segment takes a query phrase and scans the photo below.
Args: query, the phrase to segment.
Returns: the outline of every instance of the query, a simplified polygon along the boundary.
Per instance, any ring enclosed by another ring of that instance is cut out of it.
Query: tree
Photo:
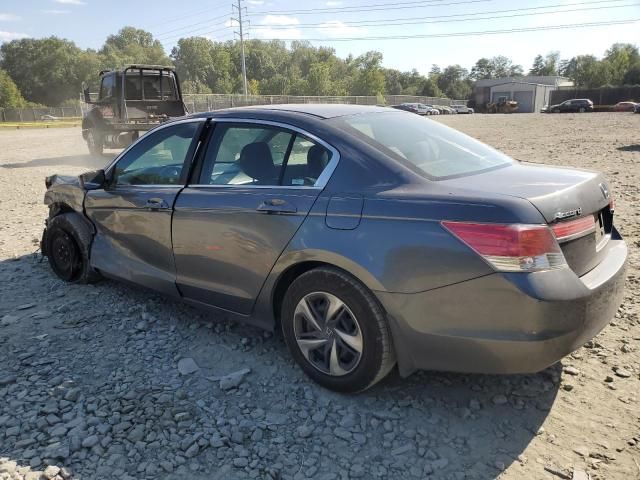
[[[0,108],[20,108],[26,106],[26,101],[22,96],[18,88],[6,71],[0,69]]]
[[[555,51],[547,53],[544,57],[538,54],[534,59],[533,65],[529,72],[529,75],[542,76],[548,76],[557,75],[558,71],[560,56],[559,52]]]
[[[16,84],[24,97],[31,102],[54,106],[59,105],[69,98],[77,98],[80,93],[82,83],[97,76],[98,58],[92,50],[82,51],[73,42],[55,37],[41,39],[26,39],[16,40],[3,44],[0,48],[0,54],[2,61],[0,67],[6,71]]]
[[[471,82],[468,79],[468,71],[459,65],[457,64],[446,67],[438,77],[437,82],[438,87],[445,93],[447,97],[455,99],[465,99],[471,96],[472,90]]]
[[[514,77],[523,75],[523,69],[521,65],[513,64],[512,60],[504,56],[497,56],[489,59],[487,58],[482,58],[478,60],[472,69],[469,78],[473,80],[488,79],[506,77]]]
[[[118,68],[128,64],[144,64],[167,65],[171,64],[171,60],[166,54],[160,42],[154,39],[151,33],[141,29],[128,26],[121,29],[117,34],[108,36],[104,45],[100,52],[103,64],[107,68]]]
[[[375,95],[385,93],[385,77],[381,67],[382,59],[382,53],[374,51],[370,51],[353,60],[358,71],[354,80],[352,91],[353,95]]]
[[[333,91],[330,68],[327,64],[318,62],[311,65],[309,69],[308,82],[308,90],[310,95],[315,95],[324,96],[331,95]]]
[[[605,56],[602,61],[607,64],[607,68],[610,75],[609,81],[614,85],[621,85],[625,83],[625,77],[627,73],[633,65],[640,61],[640,55],[637,47],[631,44],[621,43],[615,43],[605,52]]]
[[[600,61],[594,55],[580,55],[571,60],[572,69],[570,78],[572,79],[576,86],[588,88],[596,88],[610,83],[611,76],[606,64]]]

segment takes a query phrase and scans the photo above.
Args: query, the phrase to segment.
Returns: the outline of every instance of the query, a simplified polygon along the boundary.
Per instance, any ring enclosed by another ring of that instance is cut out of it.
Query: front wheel
[[[385,377],[395,364],[395,359],[390,332],[385,313],[377,300],[367,288],[351,276],[338,269],[324,267],[311,270],[298,277],[289,288],[284,298],[281,321],[284,338],[294,359],[307,375],[325,388],[342,392],[357,392],[367,389]]]
[[[99,273],[92,269],[89,262],[89,251],[91,240],[91,235],[77,213],[64,213],[49,220],[43,242],[50,266],[56,275],[65,282],[72,283],[90,283],[100,279]]]
[[[95,128],[90,128],[87,132],[86,140],[90,154],[99,156],[103,154],[104,144],[103,138]]]

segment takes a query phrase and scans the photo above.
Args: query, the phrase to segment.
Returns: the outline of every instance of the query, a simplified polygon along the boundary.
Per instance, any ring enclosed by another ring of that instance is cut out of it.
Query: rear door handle
[[[164,209],[168,209],[169,205],[163,199],[159,198],[151,198],[147,200],[145,204],[145,208],[153,210]]]
[[[296,213],[297,211],[296,207],[290,203],[284,200],[280,199],[266,199],[257,207],[257,211],[261,212],[270,213]]]

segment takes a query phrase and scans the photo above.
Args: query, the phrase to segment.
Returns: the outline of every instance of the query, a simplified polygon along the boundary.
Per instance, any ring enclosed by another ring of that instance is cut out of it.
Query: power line
[[[568,29],[574,29],[617,25],[630,24],[640,22],[640,18],[635,19],[597,22],[533,27],[528,27],[499,30],[492,30],[465,32],[458,32],[435,34],[400,35],[384,36],[368,36],[343,38],[301,38],[300,40],[310,41],[327,42],[357,41],[362,40],[391,40],[412,39],[435,38],[453,37],[476,36],[531,32],[555,30]],[[262,39],[266,41],[279,40],[277,39]]]
[[[230,15],[230,13],[226,13],[226,14],[211,18],[198,22],[180,27],[170,30],[161,32],[156,35],[156,38],[160,38],[166,36],[171,33],[179,31],[188,29],[192,27],[204,24],[210,24],[210,22],[224,18],[228,18]],[[208,25],[209,28],[212,25]]]
[[[207,35],[208,36],[215,33],[230,29],[233,26],[229,25],[225,25],[224,27],[217,29],[199,33],[196,35],[192,35],[199,30],[203,30],[211,26],[204,27],[188,32],[181,33],[177,34],[164,38],[160,39],[162,43],[166,43],[168,41],[172,41],[176,39],[186,38],[194,36],[203,36]],[[220,23],[219,25],[224,25],[224,23]]]
[[[613,8],[620,8],[640,5],[637,3],[622,5],[610,5],[595,7],[588,7],[576,9],[548,11],[549,12],[532,12],[530,11],[544,9],[583,5],[618,3],[625,0],[600,0],[591,2],[579,2],[567,4],[558,4],[543,6],[513,9],[486,11],[458,14],[441,15],[422,17],[408,17],[379,20],[368,20],[340,22],[341,26],[383,26],[406,25],[428,23],[438,23],[481,20],[500,18],[508,18],[522,16],[528,16],[594,10]],[[283,25],[258,25],[252,28],[282,29],[293,28],[304,28],[331,27],[331,21],[318,23],[314,23]],[[431,22],[426,20],[439,19],[450,19],[456,17],[468,17],[478,15],[491,15],[510,12],[531,12],[526,14],[514,15],[507,15],[498,17],[470,18],[464,18]],[[394,23],[405,21],[407,23]]]
[[[423,8],[435,8],[445,6],[491,2],[492,0],[466,0],[454,2],[440,3],[444,0],[431,0],[433,1],[407,2],[376,4],[354,8],[355,7],[341,7],[342,11],[338,8],[330,9],[286,10],[272,11],[260,11],[248,13],[250,16],[263,15],[316,15],[322,13],[342,13],[340,14],[388,10]]]

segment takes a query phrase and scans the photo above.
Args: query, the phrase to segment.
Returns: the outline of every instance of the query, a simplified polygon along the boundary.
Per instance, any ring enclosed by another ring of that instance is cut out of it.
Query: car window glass
[[[114,75],[109,75],[104,77],[103,77],[100,90],[100,96],[99,94],[100,99],[108,98],[113,96],[114,82]]]
[[[196,134],[201,122],[189,122],[166,127],[152,133],[133,146],[115,166],[115,176],[114,180],[117,185],[179,185],[184,163],[187,156],[197,140]]]
[[[317,144],[303,136],[299,135],[295,139],[286,166],[282,181],[282,185],[287,186],[313,186],[316,182],[328,164],[330,159],[330,152],[322,146]]]
[[[293,136],[290,132],[268,126],[246,125],[219,125],[205,156],[202,172],[199,180],[199,184],[220,185],[278,185],[283,163]]]
[[[397,159],[402,163],[408,162],[413,168],[432,179],[441,179],[472,174],[511,164],[511,159],[503,154],[476,140],[439,123],[420,116],[389,112],[385,113],[365,114],[337,117],[330,122],[363,139],[391,157]]]

